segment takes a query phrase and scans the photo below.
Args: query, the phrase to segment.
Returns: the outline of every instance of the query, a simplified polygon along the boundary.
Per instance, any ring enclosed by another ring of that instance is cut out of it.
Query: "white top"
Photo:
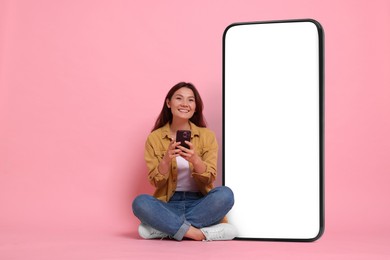
[[[179,157],[176,157],[178,172],[177,186],[176,191],[177,191],[198,192],[199,190],[193,178],[192,178],[190,170],[188,161],[187,161],[183,158],[181,156],[177,156]]]

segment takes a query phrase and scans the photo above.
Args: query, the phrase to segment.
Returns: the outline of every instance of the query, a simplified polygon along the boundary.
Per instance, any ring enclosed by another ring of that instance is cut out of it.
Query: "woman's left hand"
[[[180,145],[176,147],[180,149],[179,155],[181,156],[189,162],[193,163],[194,164],[200,158],[195,151],[194,145],[190,142],[189,141],[185,141],[185,142],[189,147],[190,148],[186,148]]]
[[[196,173],[202,173],[206,171],[206,166],[201,157],[199,157],[195,150],[194,146],[191,142],[187,141],[184,142],[189,146],[189,148],[185,148],[185,147],[178,145],[180,146],[176,147],[180,149],[179,155],[183,157],[184,159],[193,164],[195,174]]]
[[[199,157],[195,150],[195,149],[194,145],[190,142],[189,141],[185,141],[189,148],[185,148],[184,146],[178,145],[180,146],[176,147],[180,149],[179,155],[194,165],[194,167],[201,162],[203,163],[202,159]]]

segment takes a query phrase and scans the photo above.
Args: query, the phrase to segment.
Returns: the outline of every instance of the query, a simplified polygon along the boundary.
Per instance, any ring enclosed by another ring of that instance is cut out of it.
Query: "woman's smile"
[[[184,113],[188,113],[191,111],[188,109],[180,108],[182,109],[178,109],[179,112]]]

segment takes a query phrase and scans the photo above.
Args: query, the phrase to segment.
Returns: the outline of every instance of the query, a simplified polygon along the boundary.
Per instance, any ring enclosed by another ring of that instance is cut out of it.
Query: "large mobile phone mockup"
[[[238,239],[282,241],[314,241],[322,235],[324,228],[324,90],[324,56],[323,29],[317,21],[310,19],[237,23],[227,26],[223,36],[223,172],[222,183],[233,190],[235,197],[235,203],[227,218],[238,230]]]

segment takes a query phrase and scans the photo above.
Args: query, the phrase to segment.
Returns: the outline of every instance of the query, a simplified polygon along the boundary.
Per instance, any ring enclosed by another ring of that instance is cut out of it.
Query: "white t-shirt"
[[[194,180],[191,176],[191,174],[188,161],[187,161],[183,158],[181,156],[177,156],[179,157],[176,157],[178,172],[177,186],[176,191],[196,192],[200,191],[199,190]]]

